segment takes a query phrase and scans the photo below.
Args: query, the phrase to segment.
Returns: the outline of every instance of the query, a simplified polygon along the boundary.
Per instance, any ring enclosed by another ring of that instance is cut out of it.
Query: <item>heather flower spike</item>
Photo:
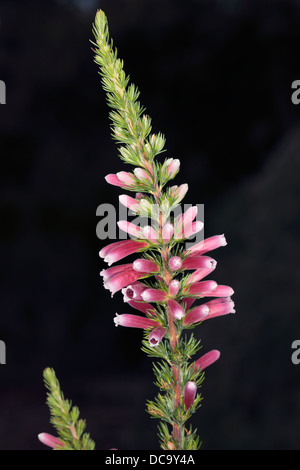
[[[115,174],[108,174],[105,178],[108,183],[132,194],[119,194],[120,203],[135,214],[148,219],[143,227],[126,220],[119,221],[118,226],[130,239],[110,243],[99,252],[100,256],[109,266],[131,256],[129,261],[100,271],[104,284],[112,293],[120,292],[127,307],[138,313],[115,314],[114,325],[141,329],[144,336],[142,348],[153,360],[153,369],[160,392],[157,398],[148,401],[147,409],[151,416],[160,419],[158,436],[162,450],[172,450],[199,449],[200,443],[197,434],[186,422],[199,407],[202,400],[200,391],[205,369],[219,358],[220,352],[216,350],[208,352],[195,361],[193,357],[200,348],[200,341],[194,337],[193,328],[201,328],[202,321],[235,313],[232,287],[217,284],[210,276],[216,268],[218,262],[210,256],[210,252],[228,244],[224,235],[216,235],[197,241],[191,246],[191,238],[203,233],[203,220],[197,220],[199,206],[195,205],[176,214],[188,190],[188,183],[167,184],[178,175],[181,164],[178,158],[162,158],[166,138],[160,133],[153,134],[151,120],[138,100],[139,92],[135,85],[131,84],[109,36],[107,19],[103,11],[98,10],[93,28],[95,60],[99,67],[103,88],[107,94],[110,113],[112,136],[117,143],[120,159],[128,165]]]

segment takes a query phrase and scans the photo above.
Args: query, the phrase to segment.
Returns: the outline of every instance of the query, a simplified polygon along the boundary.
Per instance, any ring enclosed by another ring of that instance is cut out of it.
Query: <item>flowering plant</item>
[[[177,175],[181,162],[177,159],[167,158],[161,163],[156,157],[164,151],[165,140],[164,135],[152,133],[151,120],[145,113],[138,100],[139,92],[126,75],[109,36],[107,18],[102,10],[97,12],[93,29],[95,40],[95,62],[99,65],[103,88],[106,92],[112,124],[112,135],[118,145],[120,157],[124,162],[135,167],[132,172],[121,171],[106,176],[106,181],[127,191],[136,193],[134,198],[125,194],[119,195],[120,203],[137,215],[151,222],[141,227],[125,220],[118,221],[118,227],[129,235],[130,239],[111,243],[100,250],[100,256],[109,266],[135,253],[139,257],[132,262],[114,266],[101,271],[105,287],[113,294],[120,291],[130,313],[130,306],[140,314],[124,313],[115,315],[114,321],[117,326],[140,328],[144,330],[143,350],[150,356],[161,360],[154,363],[154,372],[160,392],[154,401],[149,401],[147,408],[152,417],[160,419],[159,436],[162,449],[198,449],[200,445],[196,432],[186,426],[186,422],[199,406],[202,398],[198,391],[204,377],[204,369],[220,358],[220,352],[216,350],[210,351],[194,361],[189,361],[200,348],[200,344],[191,331],[189,335],[183,335],[184,330],[192,330],[202,322],[223,315],[236,312],[231,298],[233,291],[231,287],[217,284],[214,280],[204,280],[216,267],[216,261],[206,254],[226,244],[225,235],[218,235],[202,240],[186,250],[185,242],[203,229],[203,222],[196,220],[198,206],[192,206],[182,214],[174,216],[174,212],[188,191],[188,184],[166,187],[167,183]],[[196,299],[214,298],[198,306],[193,305]]]
[[[201,445],[196,431],[186,424],[190,417],[199,408],[202,398],[199,389],[204,379],[204,370],[219,358],[221,352],[214,350],[192,360],[201,347],[192,330],[203,322],[222,315],[235,313],[231,286],[219,285],[214,281],[204,279],[215,270],[217,263],[208,253],[227,244],[224,235],[216,235],[199,241],[192,246],[186,247],[186,241],[203,231],[203,222],[197,220],[198,209],[197,204],[176,215],[176,211],[188,190],[188,184],[166,186],[179,173],[180,160],[171,158],[160,161],[156,158],[164,151],[165,139],[161,133],[152,133],[151,120],[138,101],[139,91],[130,81],[123,68],[123,62],[119,59],[110,39],[107,18],[103,11],[99,10],[96,15],[93,31],[95,38],[94,60],[98,66],[110,111],[109,115],[112,122],[112,135],[118,146],[120,158],[124,163],[134,166],[133,171],[121,171],[116,174],[108,174],[105,178],[108,183],[134,194],[134,198],[125,193],[119,196],[119,202],[146,223],[139,225],[122,219],[118,223],[119,228],[128,235],[129,239],[112,242],[100,250],[100,257],[110,266],[100,272],[104,285],[112,294],[122,293],[127,313],[116,313],[114,320],[116,326],[139,328],[145,331],[141,349],[151,357],[160,359],[152,363],[157,385],[160,391],[154,400],[147,403],[147,410],[152,417],[159,419],[158,434],[161,448],[165,450],[190,450],[199,449]],[[47,444],[64,449],[65,443],[43,434],[40,439]],[[133,261],[122,264],[114,264],[132,255],[138,256]],[[95,444],[86,436],[89,449]],[[204,303],[195,306],[197,299],[204,299]]]

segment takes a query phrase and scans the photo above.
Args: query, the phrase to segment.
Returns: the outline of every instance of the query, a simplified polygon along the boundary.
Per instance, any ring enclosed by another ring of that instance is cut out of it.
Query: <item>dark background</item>
[[[104,9],[109,19],[110,31],[128,73],[141,92],[141,99],[153,121],[153,131],[166,134],[168,157],[181,158],[181,170],[174,183],[189,183],[189,191],[184,203],[205,204],[205,236],[225,233],[229,245],[212,254],[219,263],[213,279],[234,288],[237,314],[206,322],[196,331],[203,344],[203,353],[214,348],[221,350],[221,359],[207,371],[203,388],[204,403],[193,420],[203,442],[203,449],[300,449],[300,367],[291,362],[291,343],[300,337],[299,280],[300,108],[291,103],[291,82],[300,79],[300,0],[230,0],[106,0],[102,1],[0,0],[0,77],[7,85],[7,104],[0,107],[1,189],[1,227],[0,338],[6,342],[8,364],[0,366],[0,449],[5,450],[45,450],[36,437],[40,431],[52,432],[42,377],[44,367],[54,367],[66,396],[78,405],[98,449],[159,449],[155,422],[144,410],[146,400],[155,397],[151,360],[140,351],[142,332],[113,326],[113,314],[125,312],[120,293],[113,297],[103,288],[99,273],[105,266],[97,254],[105,243],[96,237],[96,209],[100,203],[117,203],[120,190],[104,182],[105,174],[130,169],[118,160],[116,147],[111,138],[106,102],[91,50],[91,27],[97,7]]]

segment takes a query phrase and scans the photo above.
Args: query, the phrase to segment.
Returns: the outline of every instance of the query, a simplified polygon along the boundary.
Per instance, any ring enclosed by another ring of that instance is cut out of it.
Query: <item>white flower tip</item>
[[[222,246],[226,246],[227,245],[227,241],[224,234],[222,234],[221,237],[221,242]]]
[[[116,315],[113,320],[115,324],[116,327],[119,326],[120,322],[118,318],[119,316],[116,312]]]

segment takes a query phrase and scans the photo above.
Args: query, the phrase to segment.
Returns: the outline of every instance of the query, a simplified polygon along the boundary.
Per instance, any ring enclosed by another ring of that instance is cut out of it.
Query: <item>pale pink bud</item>
[[[116,186],[122,187],[126,186],[118,177],[116,174],[109,174],[105,176],[105,180],[110,184]]]
[[[205,296],[212,295],[215,290],[216,290],[218,285],[215,281],[202,281],[190,285],[185,287],[184,290],[188,295],[198,296],[202,297]]]
[[[163,327],[160,326],[151,331],[148,338],[150,346],[155,347],[159,344],[167,332],[167,329]]]
[[[126,271],[133,269],[132,263],[127,263],[129,264],[120,265],[109,268],[100,272],[100,274],[102,277],[104,282],[108,281],[111,278],[117,274]]]
[[[132,270],[125,271],[115,275],[116,276],[110,277],[108,281],[104,282],[104,287],[110,291],[112,295],[112,296],[118,291],[122,289],[132,283],[143,277],[145,277],[145,273],[141,273],[136,271],[132,269]]]
[[[118,221],[117,224],[121,230],[136,238],[141,238],[143,235],[142,229],[136,225],[130,222],[122,220],[123,221]]]
[[[120,181],[122,181],[125,185],[130,186],[135,185],[136,183],[136,179],[131,173],[123,171],[117,173],[117,177],[118,177]]]
[[[219,359],[220,355],[220,352],[217,350],[213,350],[209,352],[200,357],[194,364],[196,370],[198,370],[198,369],[202,371],[209,366]]]
[[[174,232],[174,228],[172,224],[167,223],[167,224],[164,225],[162,232],[162,238],[165,243],[167,243],[171,238]]]
[[[142,259],[138,259],[133,262],[133,269],[140,272],[151,273],[159,272],[160,269],[154,261],[148,260],[141,258]]]
[[[205,304],[203,304],[191,310],[185,317],[183,321],[183,325],[186,326],[203,321],[203,319],[207,318],[209,314],[210,310],[208,306]]]
[[[41,433],[37,435],[40,442],[52,448],[64,447],[65,445],[61,440],[56,437],[51,435],[47,433]]]
[[[171,188],[172,192],[176,198],[176,202],[178,203],[183,199],[186,194],[188,190],[188,184],[183,184],[179,186],[180,187],[174,186]]]
[[[143,232],[144,238],[145,238],[151,242],[151,243],[156,244],[158,241],[158,237],[159,239],[157,232],[153,229],[154,228],[150,226],[146,226],[144,227],[143,228]]]
[[[146,286],[140,282],[136,282],[132,284],[129,283],[123,290],[122,288],[123,300],[124,302],[128,302],[131,300],[139,301],[142,300],[141,293],[148,287]]]
[[[182,319],[185,315],[185,312],[181,305],[175,300],[174,299],[170,299],[168,302],[168,307],[173,317],[178,320]]]
[[[120,195],[119,198],[119,200],[121,204],[129,209],[134,212],[138,212],[140,206],[138,200],[131,197],[127,195]]]
[[[169,259],[168,265],[171,271],[175,271],[180,269],[182,266],[182,262],[181,258],[177,256],[174,256]]]
[[[183,232],[183,238],[189,238],[197,233],[202,230],[204,225],[203,222],[199,221],[184,225]]]
[[[180,282],[177,280],[175,279],[170,282],[168,287],[169,291],[169,295],[170,297],[174,297],[178,294],[180,287]]]
[[[135,176],[140,180],[147,179],[145,180],[152,181],[150,175],[149,176],[148,172],[141,168],[135,168],[134,171]]]
[[[196,206],[192,206],[183,214],[178,215],[175,219],[174,222],[174,238],[177,239],[182,239],[183,237],[184,230],[184,226],[191,224],[197,215],[198,211],[198,207]]]
[[[218,235],[205,239],[198,243],[194,245],[185,252],[185,254],[189,254],[191,256],[195,255],[199,255],[213,250],[218,248],[222,246],[226,246],[227,244],[224,234],[222,235]]]
[[[192,257],[188,257],[182,261],[182,268],[184,269],[188,269],[211,268],[215,269],[217,264],[217,262],[213,259],[209,257],[205,256],[196,256]]]
[[[160,326],[160,323],[158,321],[136,315],[126,314],[120,314],[120,315],[116,313],[116,315],[114,319],[115,326],[119,326],[120,325],[126,327],[146,329]]]
[[[186,410],[187,410],[193,405],[196,395],[197,390],[197,386],[195,382],[191,381],[188,381],[185,387],[184,394],[184,402]]]
[[[180,165],[180,160],[178,159],[168,159],[167,170],[167,172],[170,178],[173,178],[179,169]]]
[[[149,245],[146,241],[130,240],[123,240],[125,241],[117,242],[113,243],[105,247],[101,250],[99,254],[104,260],[106,262],[110,265],[117,261],[118,261],[134,253],[141,251],[145,248],[149,247]]]
[[[147,302],[164,302],[167,298],[167,294],[163,291],[159,289],[155,289],[149,288],[144,291],[143,291],[141,295],[143,300]]]

